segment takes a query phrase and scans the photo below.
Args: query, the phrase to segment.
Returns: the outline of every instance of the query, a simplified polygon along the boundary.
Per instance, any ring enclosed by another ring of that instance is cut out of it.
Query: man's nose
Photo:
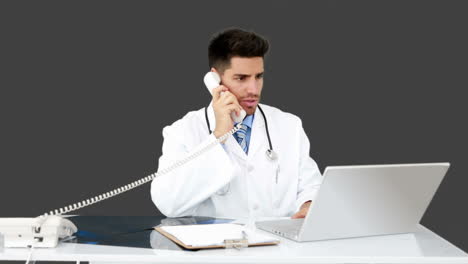
[[[250,94],[258,94],[260,84],[259,83],[257,80],[253,79],[254,80],[250,80],[247,86],[247,92]]]

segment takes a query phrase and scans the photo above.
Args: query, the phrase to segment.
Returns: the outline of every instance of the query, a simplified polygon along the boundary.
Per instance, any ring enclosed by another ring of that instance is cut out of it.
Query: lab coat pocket
[[[272,212],[273,216],[281,216],[282,214],[280,208],[281,208],[282,200],[284,199],[283,190],[282,191],[281,185],[282,179],[281,168],[278,162],[274,162],[274,164],[270,166],[272,168],[270,173],[271,177],[270,181],[271,183],[271,204]]]
[[[283,167],[279,164],[275,164],[274,169],[273,176],[271,180],[272,184],[272,206],[273,216],[281,216],[281,217],[290,215],[292,210],[294,210],[295,202],[297,194],[297,181],[294,177],[292,173]]]

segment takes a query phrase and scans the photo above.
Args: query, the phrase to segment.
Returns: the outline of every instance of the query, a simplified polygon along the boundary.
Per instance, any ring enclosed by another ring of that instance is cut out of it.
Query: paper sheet
[[[242,232],[243,231],[247,232],[247,238],[250,244],[274,242],[279,240],[269,236],[257,233],[253,230],[247,229],[243,226],[235,224],[209,224],[207,225],[191,225],[169,226],[161,227],[164,231],[172,235],[185,244],[190,246],[197,247],[210,246],[223,245],[225,239],[243,239]]]

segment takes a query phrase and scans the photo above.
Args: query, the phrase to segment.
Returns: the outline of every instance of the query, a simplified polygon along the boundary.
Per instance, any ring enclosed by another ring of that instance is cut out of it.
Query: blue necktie
[[[248,151],[247,139],[246,138],[248,126],[244,124],[241,124],[240,129],[235,133],[236,137],[236,139],[245,153],[249,152]]]

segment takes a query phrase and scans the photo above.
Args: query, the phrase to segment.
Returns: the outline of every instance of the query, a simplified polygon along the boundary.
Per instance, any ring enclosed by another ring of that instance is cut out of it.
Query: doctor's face
[[[232,57],[230,68],[226,69],[221,76],[221,83],[230,89],[228,90],[235,95],[240,105],[241,105],[248,115],[253,115],[259,102],[263,85],[264,63],[262,57],[254,57],[250,58],[242,57]]]

